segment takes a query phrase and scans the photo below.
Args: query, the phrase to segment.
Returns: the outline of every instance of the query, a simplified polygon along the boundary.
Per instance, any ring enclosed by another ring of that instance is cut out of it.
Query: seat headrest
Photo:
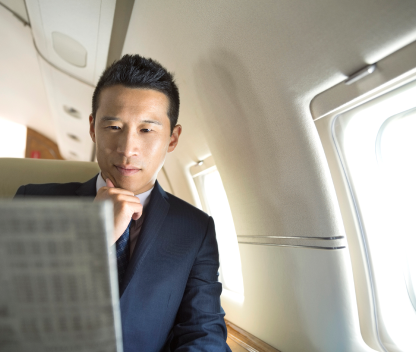
[[[48,183],[84,182],[90,179],[100,171],[98,164],[94,162],[68,161],[62,160],[27,159],[17,158],[0,158],[0,198],[12,198],[20,186],[31,183],[37,184]]]

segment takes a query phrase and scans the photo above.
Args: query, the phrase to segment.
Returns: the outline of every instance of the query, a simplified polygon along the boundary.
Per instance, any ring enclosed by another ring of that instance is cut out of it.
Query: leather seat
[[[77,182],[85,182],[97,174],[100,170],[98,164],[94,162],[68,161],[58,160],[31,159],[13,158],[0,158],[0,198],[12,198],[21,185],[32,183],[54,183]]]

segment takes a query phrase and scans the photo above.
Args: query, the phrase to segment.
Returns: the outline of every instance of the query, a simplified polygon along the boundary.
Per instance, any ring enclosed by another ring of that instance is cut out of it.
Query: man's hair
[[[152,89],[160,92],[166,95],[169,101],[169,106],[167,114],[169,118],[171,134],[178,121],[180,100],[179,99],[179,92],[177,86],[174,81],[173,75],[169,72],[158,62],[149,58],[144,58],[137,54],[135,55],[124,55],[120,60],[116,61],[104,71],[99,80],[93,94],[92,103],[92,115],[95,123],[95,118],[99,103],[100,93],[104,88],[117,85],[121,85],[125,87],[131,88]]]

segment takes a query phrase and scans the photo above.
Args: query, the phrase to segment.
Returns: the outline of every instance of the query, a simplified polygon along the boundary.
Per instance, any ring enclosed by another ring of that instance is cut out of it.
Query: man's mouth
[[[130,176],[135,174],[141,170],[141,169],[138,168],[130,165],[115,165],[116,169],[120,172],[121,175],[126,176]]]

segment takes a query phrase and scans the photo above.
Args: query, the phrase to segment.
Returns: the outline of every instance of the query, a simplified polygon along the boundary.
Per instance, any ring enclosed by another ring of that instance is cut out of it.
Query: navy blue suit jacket
[[[219,262],[218,249],[215,234],[214,222],[208,215],[180,199],[164,191],[156,181],[150,201],[143,216],[145,216],[142,228],[121,287],[120,300],[124,352],[150,351],[231,351],[226,343],[227,330],[224,321],[224,313],[220,305],[221,283],[217,282]],[[96,197],[96,177],[84,183],[50,184],[20,186],[15,197],[36,196],[46,197],[51,196],[63,197],[70,196]]]

